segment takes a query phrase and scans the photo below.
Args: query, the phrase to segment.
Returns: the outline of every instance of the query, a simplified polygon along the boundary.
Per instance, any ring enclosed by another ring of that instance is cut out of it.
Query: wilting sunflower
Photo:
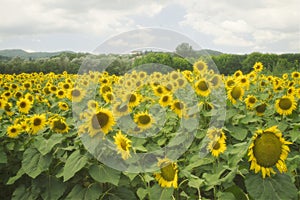
[[[107,134],[111,129],[112,131],[112,127],[115,123],[115,120],[113,116],[111,111],[107,109],[103,108],[98,108],[90,115],[87,121],[88,133],[89,131],[90,136],[94,136],[96,134],[100,132],[102,132],[105,134]]]
[[[210,141],[207,147],[207,149],[211,152],[214,157],[218,157],[220,155],[218,154],[224,153],[227,147],[226,146],[225,138],[223,137],[222,137],[218,139],[214,139]]]
[[[178,186],[178,168],[176,163],[175,162],[171,162],[169,159],[165,158],[163,159],[159,159],[158,164],[158,165],[160,168],[160,173],[154,173],[155,178],[158,182],[161,187],[166,187],[171,188],[169,187],[177,188]]]
[[[69,99],[73,101],[74,102],[80,102],[84,97],[86,92],[83,89],[75,87],[76,88],[71,89],[69,92]]]
[[[262,173],[262,177],[270,176],[271,173],[276,174],[272,167],[276,166],[278,170],[282,173],[287,171],[287,168],[284,162],[288,156],[289,148],[287,145],[292,143],[288,142],[283,138],[281,133],[277,126],[273,126],[265,130],[258,130],[252,138],[252,142],[249,147],[248,156],[251,163],[250,170],[254,170],[257,174],[260,170]]]
[[[281,115],[288,115],[292,114],[292,113],[297,107],[297,102],[295,101],[293,96],[286,96],[286,95],[276,100],[275,104],[275,108],[278,114],[279,113]]]
[[[69,128],[64,118],[55,118],[57,119],[52,119],[50,123],[51,130],[55,131],[53,132],[62,133],[67,133],[69,130]]]
[[[260,62],[256,62],[253,67],[253,68],[255,72],[259,72],[263,70],[263,64]]]
[[[241,86],[237,85],[236,85],[232,87],[228,90],[227,95],[229,100],[234,104],[238,101],[236,100],[242,100],[244,94],[244,90]]]
[[[45,127],[46,123],[46,118],[45,114],[37,114],[33,115],[30,119],[30,132],[31,134],[35,134],[39,131]]]
[[[256,97],[252,95],[248,95],[245,99],[244,101],[246,105],[247,109],[252,109],[256,103],[257,102],[257,98]]]
[[[171,105],[171,109],[180,117],[182,117],[186,115],[186,105],[182,102],[178,100],[174,100]]]
[[[210,85],[208,81],[205,79],[203,78],[199,80],[195,83],[194,87],[197,94],[203,96],[208,96],[210,93]]]
[[[121,131],[120,131],[113,137],[115,141],[116,142],[114,142],[117,147],[118,154],[121,154],[123,160],[127,160],[130,156],[131,158],[129,149],[131,146],[131,140],[129,140],[126,136],[121,133]]]
[[[140,112],[134,115],[134,122],[138,124],[137,125],[140,129],[144,130],[150,128],[152,125],[154,121],[152,115],[147,112]]]
[[[159,104],[164,107],[165,107],[171,104],[172,100],[172,95],[168,94],[164,94],[166,95],[161,96],[159,100]]]
[[[17,104],[19,112],[26,114],[28,114],[28,113],[32,106],[32,104],[28,99],[24,98],[20,98],[17,102]]]
[[[12,138],[16,138],[21,132],[20,126],[18,125],[10,125],[12,126],[8,126],[7,129],[7,133],[8,137]]]

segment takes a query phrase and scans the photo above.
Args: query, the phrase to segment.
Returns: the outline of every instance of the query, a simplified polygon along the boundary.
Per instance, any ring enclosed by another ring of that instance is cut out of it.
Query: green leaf
[[[28,192],[25,187],[24,185],[20,185],[20,186],[16,188],[12,195],[12,200],[30,200],[35,199],[33,195],[31,194],[33,193]]]
[[[192,177],[194,178],[189,178],[188,186],[189,185],[191,187],[196,188],[200,188],[200,187],[204,182],[204,180],[199,178],[200,177]]]
[[[288,134],[291,138],[291,141],[294,142],[300,139],[300,137],[299,130],[292,130],[288,132]]]
[[[36,141],[35,139],[34,145],[39,151],[42,155],[45,155],[50,152],[55,145],[62,142],[61,141],[65,138],[60,134],[52,134],[49,139],[47,139],[42,136],[36,137]]]
[[[78,199],[83,200],[95,200],[99,199],[100,195],[102,194],[102,190],[100,186],[97,184],[93,184],[91,185],[87,188],[85,188],[78,184],[79,185],[75,185],[71,192],[68,195],[65,199],[68,200]]]
[[[17,180],[22,177],[25,173],[23,169],[24,168],[20,168],[16,175],[14,177],[10,177],[6,184],[9,185],[14,184],[16,180]]]
[[[156,184],[151,188],[149,190],[149,199],[152,200],[167,200],[172,199],[172,195],[174,190],[173,188],[162,188],[157,184]]]
[[[226,128],[230,131],[230,135],[236,139],[242,141],[246,138],[248,132],[247,129],[239,127],[240,126],[229,126]]]
[[[89,173],[93,179],[101,183],[107,183],[105,182],[111,183],[114,185],[118,186],[118,185],[120,178],[121,172],[114,169],[108,167],[104,165],[92,165],[89,169]]]
[[[0,164],[6,164],[7,162],[7,156],[5,152],[4,153],[3,148],[0,148]]]
[[[83,168],[86,164],[87,162],[87,158],[85,155],[81,155],[80,152],[80,150],[76,150],[67,158],[66,163],[64,167],[63,173],[64,181],[64,182],[68,180],[74,176],[76,172],[77,172]]]
[[[147,189],[143,188],[138,188],[137,193],[137,194],[139,198],[140,199],[144,199],[148,193]]]
[[[248,192],[251,197],[258,200],[273,199],[271,200],[293,199],[297,199],[297,189],[293,183],[288,175],[284,174],[277,174],[274,176],[263,179],[260,174],[254,174],[250,173],[247,177],[246,175],[245,184]]]
[[[224,199],[229,200],[236,200],[235,196],[231,193],[229,192],[220,192],[216,195],[219,197],[217,198],[221,200],[223,199],[226,200]]]
[[[117,187],[116,190],[113,191],[114,196],[111,198],[109,199],[114,200],[129,200],[127,199],[133,200],[137,199],[133,191],[125,187]]]
[[[51,155],[48,154],[44,156],[35,148],[29,148],[23,153],[22,167],[25,173],[29,175],[31,178],[35,178],[42,172],[47,170],[51,162]]]
[[[54,177],[50,176],[47,181],[48,182],[44,183],[46,187],[45,190],[41,195],[44,200],[55,200],[62,196],[66,188],[66,186],[63,182],[58,179]]]
[[[200,158],[198,154],[197,156],[197,160],[195,161],[194,161],[185,168],[185,170],[190,170],[197,167],[204,165],[209,164],[215,161],[214,158],[210,157],[204,158]]]

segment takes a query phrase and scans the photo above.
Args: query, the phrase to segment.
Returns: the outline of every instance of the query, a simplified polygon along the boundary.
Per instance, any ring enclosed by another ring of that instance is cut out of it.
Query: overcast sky
[[[18,48],[30,51],[47,51],[70,50],[78,52],[92,52],[100,45],[111,38],[127,32],[131,34],[133,30],[149,27],[160,28],[179,33],[194,41],[202,48],[217,50],[229,53],[247,53],[255,51],[273,53],[300,52],[300,0],[249,0],[245,1],[237,0],[222,0],[218,1],[204,0],[171,1],[165,0],[158,1],[148,0],[143,1],[139,0],[1,0],[0,15],[0,49]],[[124,42],[119,39],[115,42]],[[173,41],[173,43],[181,41]]]

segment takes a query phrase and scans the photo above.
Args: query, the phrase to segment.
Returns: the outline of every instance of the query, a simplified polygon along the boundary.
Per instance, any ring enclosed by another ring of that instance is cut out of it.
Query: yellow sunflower
[[[171,104],[172,100],[172,95],[168,94],[164,94],[166,95],[161,96],[159,100],[159,104],[164,107],[165,107]]]
[[[129,140],[126,136],[121,133],[121,131],[120,131],[113,137],[115,141],[116,142],[114,142],[117,147],[118,154],[121,154],[123,160],[127,160],[130,156],[131,157],[129,149],[131,146],[131,140]]]
[[[215,128],[210,128],[207,132],[207,137],[212,140],[217,140],[221,139],[225,140],[226,138],[226,136],[222,129],[217,128],[213,127]]]
[[[106,92],[106,93],[102,95],[102,96],[106,103],[111,103],[115,98],[114,94],[111,92]]]
[[[10,125],[9,127],[8,125],[6,132],[7,130],[7,133],[8,137],[13,138],[19,137],[18,136],[21,132],[20,126],[18,125]]]
[[[140,112],[134,115],[134,121],[140,129],[144,130],[150,128],[152,125],[154,121],[153,117],[152,116],[152,115],[147,112]]]
[[[260,62],[256,62],[253,67],[253,68],[255,72],[259,72],[263,70],[263,64]]]
[[[58,102],[58,105],[60,109],[65,111],[70,109],[69,108],[69,107],[67,103],[63,102]]]
[[[64,98],[66,94],[65,91],[66,90],[60,89],[56,92],[56,96],[61,99],[62,98]]]
[[[256,97],[252,95],[248,95],[245,99],[244,101],[246,105],[247,109],[252,109],[256,103],[257,102],[257,98]]]
[[[205,97],[209,95],[210,93],[210,84],[206,79],[202,78],[203,79],[198,80],[195,84],[194,86],[195,90],[198,95],[205,96]]]
[[[208,67],[207,65],[208,64],[201,60],[196,62],[195,62],[193,66],[193,69],[196,74],[201,75],[199,74],[204,73],[206,72]]]
[[[17,102],[17,104],[19,112],[26,114],[28,114],[30,109],[31,109],[32,105],[32,104],[28,99],[24,98],[20,98]]]
[[[35,134],[39,131],[45,127],[46,123],[46,115],[44,114],[37,114],[33,115],[30,119],[30,132],[31,134]]]
[[[128,106],[127,103],[117,102],[115,104],[114,102],[113,109],[113,115],[117,117],[123,116],[129,114],[131,110]]]
[[[174,100],[171,105],[171,109],[180,117],[182,117],[186,115],[186,105],[182,102],[178,100]]]
[[[74,102],[80,102],[84,97],[86,93],[85,90],[76,87],[70,90],[69,91],[69,99],[73,101]]]
[[[264,130],[258,130],[252,138],[252,142],[249,147],[248,156],[251,163],[250,170],[254,170],[257,174],[260,170],[262,173],[262,177],[270,176],[271,173],[276,174],[272,167],[276,166],[280,173],[288,171],[284,162],[288,156],[289,148],[287,145],[292,143],[288,142],[283,138],[281,133],[277,126],[273,126],[269,128]]]
[[[288,115],[292,114],[292,113],[297,107],[297,102],[295,101],[293,96],[286,96],[286,95],[276,100],[275,104],[275,108],[278,114],[279,113],[281,115]]]
[[[300,73],[296,71],[293,71],[295,72],[291,72],[293,73],[291,74],[293,79],[297,79],[300,78]]]
[[[103,108],[97,108],[88,118],[87,123],[88,131],[90,135],[90,136],[94,136],[96,134],[100,132],[103,132],[104,134],[108,134],[109,131],[112,130],[113,125],[115,124],[115,120],[113,116],[111,111],[107,109]]]
[[[228,90],[227,95],[229,100],[234,104],[238,101],[236,100],[242,100],[244,94],[244,90],[241,86],[237,85],[236,85],[232,87]]]
[[[178,186],[178,168],[176,163],[175,162],[171,162],[169,159],[165,158],[163,159],[159,159],[158,164],[158,165],[160,168],[160,172],[158,173],[154,173],[155,178],[158,182],[161,187],[166,187],[171,188],[169,187],[177,188]]]
[[[125,97],[124,101],[127,102],[128,102],[129,106],[130,107],[132,108],[137,106],[137,104],[138,106],[141,100],[141,95],[140,95],[135,92],[131,92],[133,93],[129,93],[125,95]]]
[[[227,148],[226,145],[225,139],[226,138],[222,137],[218,139],[214,139],[210,141],[207,147],[207,149],[211,152],[214,157],[218,157],[221,153],[224,153]]]
[[[55,131],[53,132],[62,133],[68,133],[69,131],[69,127],[66,122],[64,118],[55,118],[57,119],[52,119],[50,123],[50,126],[51,130]]]

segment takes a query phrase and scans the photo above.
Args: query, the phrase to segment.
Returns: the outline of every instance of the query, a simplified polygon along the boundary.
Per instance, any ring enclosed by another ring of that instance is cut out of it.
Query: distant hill
[[[5,50],[0,50],[0,56],[5,57],[13,58],[15,57],[19,57],[25,59],[33,59],[42,58],[46,58],[59,55],[60,54],[65,52],[72,53],[74,52],[69,51],[51,52],[27,52],[23,50],[19,49],[7,49]]]
[[[197,52],[198,55],[205,55],[209,54],[211,56],[215,56],[223,54],[222,52],[209,49],[204,49],[200,50],[195,50],[193,51]]]

